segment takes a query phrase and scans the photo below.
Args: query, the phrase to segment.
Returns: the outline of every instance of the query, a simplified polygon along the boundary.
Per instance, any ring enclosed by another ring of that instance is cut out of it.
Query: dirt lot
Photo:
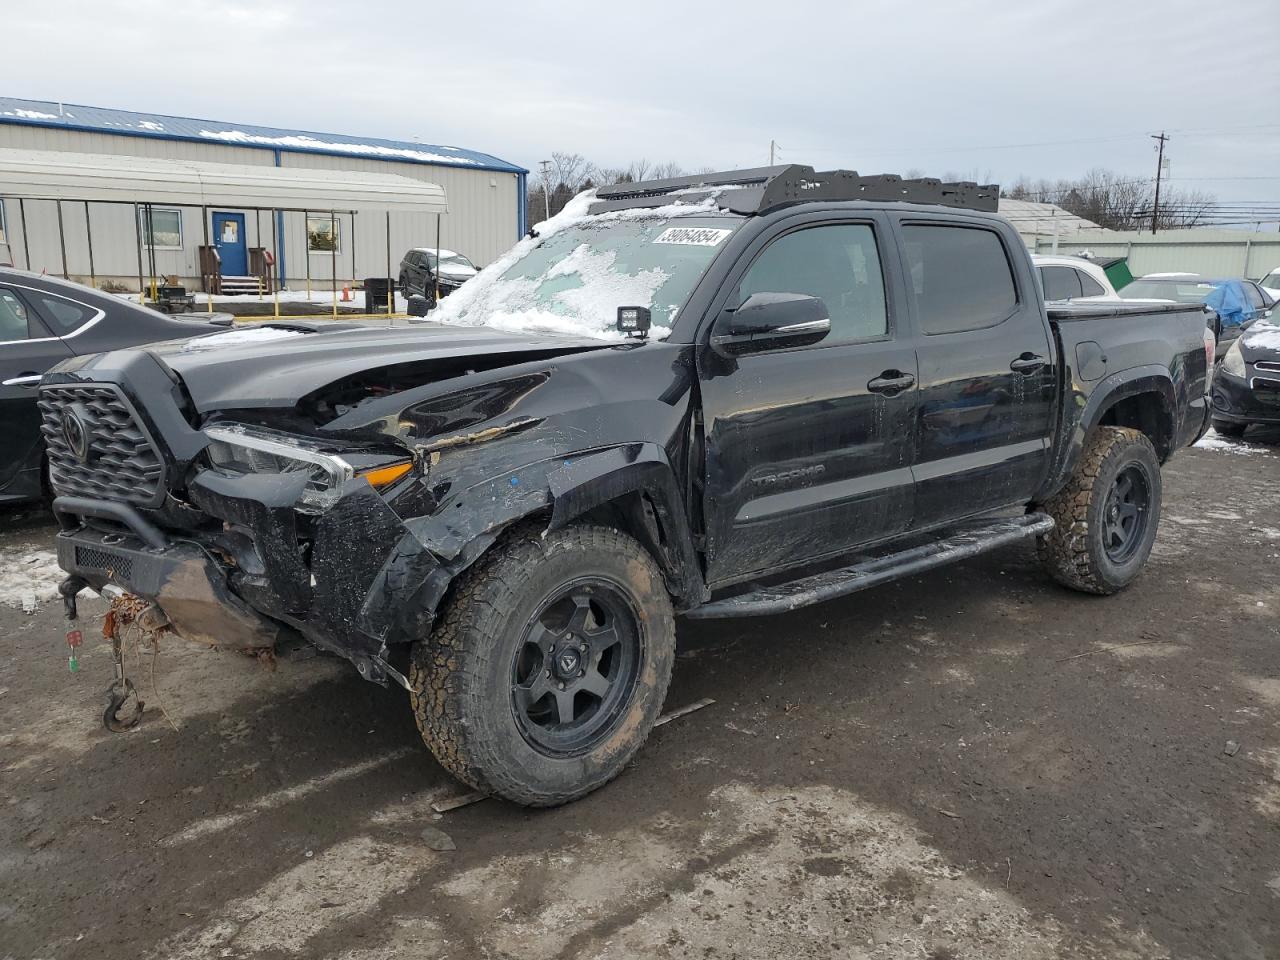
[[[1265,442],[1184,452],[1166,472],[1166,517],[1149,572],[1124,596],[1098,600],[1058,590],[1039,574],[1031,549],[1015,549],[785,618],[680,626],[681,653],[668,707],[711,696],[717,703],[659,729],[620,781],[572,807],[534,813],[489,800],[433,818],[430,801],[462,793],[421,747],[402,691],[366,684],[344,663],[320,657],[284,659],[274,673],[245,658],[167,642],[154,677],[175,729],[154,709],[135,733],[108,735],[98,722],[111,663],[101,640],[87,640],[80,674],[68,673],[60,608],[49,603],[32,615],[0,605],[0,958],[344,957],[348,958],[759,957],[959,958],[1280,956],[1280,505],[1280,434]],[[52,535],[40,515],[0,515],[0,562],[11,566]],[[448,832],[457,850],[437,851],[427,827]]]

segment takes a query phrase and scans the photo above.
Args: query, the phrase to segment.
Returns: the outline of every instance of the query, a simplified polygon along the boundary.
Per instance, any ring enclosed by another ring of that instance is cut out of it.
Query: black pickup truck
[[[147,626],[223,647],[268,648],[287,635],[350,658],[365,679],[407,687],[423,738],[443,765],[472,786],[529,806],[565,803],[602,785],[622,769],[658,718],[674,662],[675,614],[704,618],[779,614],[1030,537],[1053,578],[1084,593],[1112,594],[1136,578],[1152,547],[1161,510],[1161,464],[1207,429],[1213,338],[1200,305],[1045,307],[1029,256],[1014,229],[995,213],[997,188],[791,166],[621,185],[580,200],[464,287],[421,326],[309,332],[262,327],[238,344],[203,339],[66,360],[43,380],[41,398],[69,610],[79,589],[117,587],[151,602]]]

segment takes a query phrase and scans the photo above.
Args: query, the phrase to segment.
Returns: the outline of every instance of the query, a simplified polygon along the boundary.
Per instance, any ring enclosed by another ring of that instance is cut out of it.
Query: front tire
[[[1226,437],[1235,438],[1242,438],[1247,429],[1247,424],[1228,421],[1214,418],[1211,422],[1212,428],[1219,434]]]
[[[582,797],[618,775],[645,740],[661,710],[674,662],[674,614],[658,567],[637,542],[616,529],[576,525],[542,535],[537,525],[520,526],[459,579],[430,636],[414,646],[410,670],[411,698],[421,736],[444,767],[471,787],[528,806],[556,806]]]
[[[1068,483],[1043,506],[1056,522],[1055,529],[1037,541],[1038,556],[1047,571],[1059,584],[1087,593],[1109,595],[1125,588],[1139,575],[1151,551],[1158,528],[1162,494],[1160,464],[1150,439],[1133,428],[1098,427],[1088,436],[1079,462]]]

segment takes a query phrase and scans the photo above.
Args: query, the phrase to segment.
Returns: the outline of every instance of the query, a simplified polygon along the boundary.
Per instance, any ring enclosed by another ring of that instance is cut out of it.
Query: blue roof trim
[[[527,175],[528,170],[491,155],[457,147],[259,126],[111,109],[81,105],[0,97],[0,123],[26,125],[79,131],[253,148],[424,164]]]

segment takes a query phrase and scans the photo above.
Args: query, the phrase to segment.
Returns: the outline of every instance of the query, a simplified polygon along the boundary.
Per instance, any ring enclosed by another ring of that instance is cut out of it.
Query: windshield
[[[1121,297],[1127,299],[1158,299],[1169,300],[1181,303],[1200,303],[1217,288],[1218,284],[1199,280],[1149,280],[1137,279],[1120,290]]]
[[[604,216],[581,219],[533,245],[512,262],[487,270],[466,285],[467,296],[452,295],[431,316],[449,323],[481,324],[502,328],[618,337],[615,325],[619,306],[644,306],[652,312],[652,337],[665,337],[696,283],[724,242],[743,221],[739,218],[721,215],[657,216],[628,212],[628,216]]]
[[[1267,276],[1261,281],[1261,285],[1269,289],[1280,290],[1280,272],[1276,273],[1272,273]]]
[[[463,255],[442,250],[439,259],[439,265],[446,270],[450,268],[464,268],[475,269],[473,264]],[[437,258],[434,251],[429,251],[426,256],[432,269],[437,267]]]

